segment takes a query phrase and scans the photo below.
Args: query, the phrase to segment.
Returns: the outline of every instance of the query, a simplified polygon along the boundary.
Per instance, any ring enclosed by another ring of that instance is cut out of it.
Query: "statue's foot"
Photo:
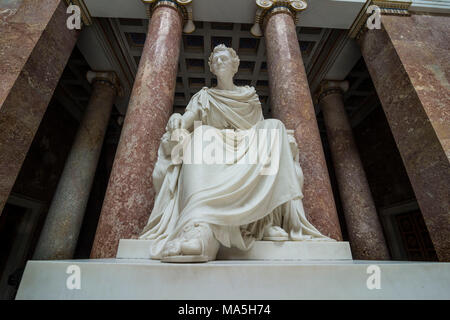
[[[220,244],[215,238],[213,233],[209,225],[205,223],[197,223],[193,224],[190,224],[184,228],[180,236],[173,240],[168,242],[165,246],[162,253],[162,262],[182,263],[199,262],[205,262],[215,260]]]
[[[278,226],[269,226],[265,228],[263,238],[264,241],[287,241],[289,240],[289,236],[287,232],[285,230]]]

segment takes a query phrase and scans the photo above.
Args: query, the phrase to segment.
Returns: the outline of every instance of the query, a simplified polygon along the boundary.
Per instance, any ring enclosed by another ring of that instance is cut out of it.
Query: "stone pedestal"
[[[281,11],[274,14],[268,13],[265,24],[265,38],[272,110],[273,115],[284,123],[287,129],[294,129],[300,152],[300,162],[304,175],[304,197],[303,202],[308,219],[321,233],[337,240],[342,240],[341,232],[324,155],[312,100],[298,42],[294,20],[290,14]]]
[[[389,260],[389,252],[384,237],[382,229],[366,177],[353,136],[352,130],[343,103],[343,91],[347,90],[348,82],[324,81],[321,85],[321,91],[319,95],[320,106],[323,114],[334,167],[345,217],[349,237],[353,255],[355,259],[370,260]]]
[[[365,31],[359,39],[361,50],[402,158],[439,260],[450,261],[450,199],[449,195],[450,167],[450,115],[448,111],[450,103],[449,83],[450,75],[449,65],[450,57],[450,23],[448,17],[435,15],[415,15],[407,16],[383,15],[381,19],[382,29]]]
[[[96,170],[112,108],[118,89],[118,80],[114,73],[93,73],[88,73],[94,85],[90,100],[62,174],[52,201],[38,244],[34,253],[34,259],[65,259],[72,258],[77,244],[78,237]]]
[[[361,261],[344,261],[340,262],[326,261],[317,262],[287,261],[218,261],[201,264],[169,264],[151,260],[105,259],[91,260],[43,261],[28,261],[16,298],[20,300],[35,299],[75,300],[88,299],[129,299],[214,300],[243,299],[247,300],[310,299],[356,299],[360,300],[399,299],[450,299],[450,263],[444,263]],[[80,289],[68,289],[66,285],[67,280],[71,275],[66,272],[75,266],[81,271]],[[366,284],[373,285],[374,270],[380,274],[379,290]],[[220,318],[223,313],[213,313]]]
[[[182,19],[176,8],[165,6],[161,6],[155,9],[151,18],[148,33],[134,85],[106,193],[91,254],[92,258],[109,257],[115,257],[120,238],[129,238],[139,235],[146,223],[153,207],[154,195],[152,176],[154,165],[157,159],[157,151],[169,117],[172,112],[182,28]]]
[[[0,213],[5,204],[44,114],[69,57],[76,42],[78,34],[78,30],[69,30],[66,26],[67,15],[65,1],[57,0],[25,0],[21,1],[9,1],[7,6],[3,0],[0,4],[0,72],[1,76],[0,87]]]

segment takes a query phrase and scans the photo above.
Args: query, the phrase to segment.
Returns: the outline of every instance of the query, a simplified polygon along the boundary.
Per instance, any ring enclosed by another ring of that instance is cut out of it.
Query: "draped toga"
[[[229,247],[233,246],[244,250],[249,249],[255,240],[261,240],[266,226],[271,224],[283,227],[290,235],[291,240],[327,239],[306,219],[302,203],[303,174],[298,161],[298,150],[294,137],[289,135],[282,122],[274,119],[264,119],[259,99],[253,87],[245,86],[232,91],[212,88],[203,88],[191,98],[186,110],[194,113],[202,124],[190,132],[184,150],[193,150],[200,145],[200,153],[209,152],[208,147],[200,133],[207,130],[229,151],[234,151],[235,158],[225,163],[200,164],[184,159],[184,163],[173,163],[170,152],[173,148],[170,132],[166,132],[162,138],[153,175],[153,183],[156,194],[155,203],[147,225],[139,238],[154,240],[151,250],[151,258],[160,259],[162,250],[166,242],[175,238],[188,223],[201,222],[210,224],[215,237],[223,245]],[[262,174],[269,163],[262,161],[245,161],[256,149],[251,148],[261,142],[261,137],[267,138],[269,147],[275,144],[277,148],[276,152],[269,152],[271,162],[277,164],[276,170],[272,170],[267,174]]]

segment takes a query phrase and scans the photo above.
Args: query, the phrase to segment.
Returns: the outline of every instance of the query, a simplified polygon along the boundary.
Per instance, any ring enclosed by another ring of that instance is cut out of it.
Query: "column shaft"
[[[131,238],[140,234],[146,223],[153,207],[154,197],[152,174],[157,157],[157,151],[169,117],[172,112],[182,28],[182,20],[176,9],[169,7],[161,6],[156,8],[152,15],[146,40],[130,100],[104,201],[102,210],[91,254],[92,258],[115,257],[120,238]]]
[[[116,89],[107,82],[95,81],[93,85],[93,90],[90,100],[62,174],[55,193],[37,246],[34,255],[34,259],[72,259],[77,243],[78,237],[96,170],[112,108],[116,94]]]
[[[389,259],[389,254],[384,237],[383,232],[372,197],[367,180],[353,136],[352,130],[345,111],[341,92],[336,90],[321,98],[320,103],[324,119],[334,167],[345,217],[353,258],[360,260],[385,260]]]
[[[294,129],[300,152],[300,163],[304,173],[304,202],[305,210],[309,220],[324,234],[338,240],[342,240],[341,232],[324,155],[314,109],[297,37],[295,24],[292,17],[286,13],[279,13],[269,17],[266,23],[265,32],[268,68],[272,110],[273,115],[282,121],[288,129]]]
[[[60,0],[44,0],[39,1],[25,0],[0,4],[0,72],[1,76],[0,87],[0,213],[8,198],[36,132],[78,37],[78,30],[69,30],[66,26],[67,16],[65,3]]]
[[[369,30],[363,34],[359,40],[361,50],[399,150],[438,257],[442,261],[450,261],[450,199],[448,191],[450,180],[450,113],[448,112],[450,103],[449,85],[450,73],[449,65],[450,57],[450,26],[448,17],[442,16],[415,15],[407,16],[394,16],[382,15],[382,30]]]

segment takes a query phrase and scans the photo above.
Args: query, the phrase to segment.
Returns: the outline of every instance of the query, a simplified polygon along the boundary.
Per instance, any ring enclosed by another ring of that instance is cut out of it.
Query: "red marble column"
[[[450,198],[449,194],[450,176],[450,84],[450,20],[447,16],[429,15],[393,16],[382,15],[382,30],[369,30],[363,34],[359,40],[361,51],[366,63],[401,155],[434,246],[440,261],[450,261]]]
[[[294,22],[292,16],[284,12],[280,12],[268,17],[265,26],[265,37],[272,110],[274,116],[282,121],[288,129],[294,129],[300,152],[300,163],[304,173],[304,207],[309,220],[324,234],[337,240],[342,240],[342,236],[324,155],[313,104],[300,50]]]
[[[7,200],[23,162],[69,57],[77,40],[78,31],[67,29],[66,24],[67,17],[65,3],[60,0],[17,0],[0,4],[0,162],[0,213]]]
[[[151,18],[148,33],[123,127],[100,217],[91,255],[92,258],[115,257],[120,238],[131,238],[138,235],[144,227],[151,212],[154,200],[154,193],[152,181],[152,174],[157,155],[160,139],[165,131],[166,124],[172,112],[182,28],[182,20],[180,14],[172,7],[161,6],[155,9]]]
[[[360,159],[358,150],[354,141],[352,130],[344,106],[342,94],[348,83],[342,82],[327,81],[322,84],[322,89],[319,96],[320,105],[323,115],[338,185],[340,197],[342,202],[353,258],[359,260],[389,260],[389,252],[384,237],[383,232],[372,197],[365,173]]]

